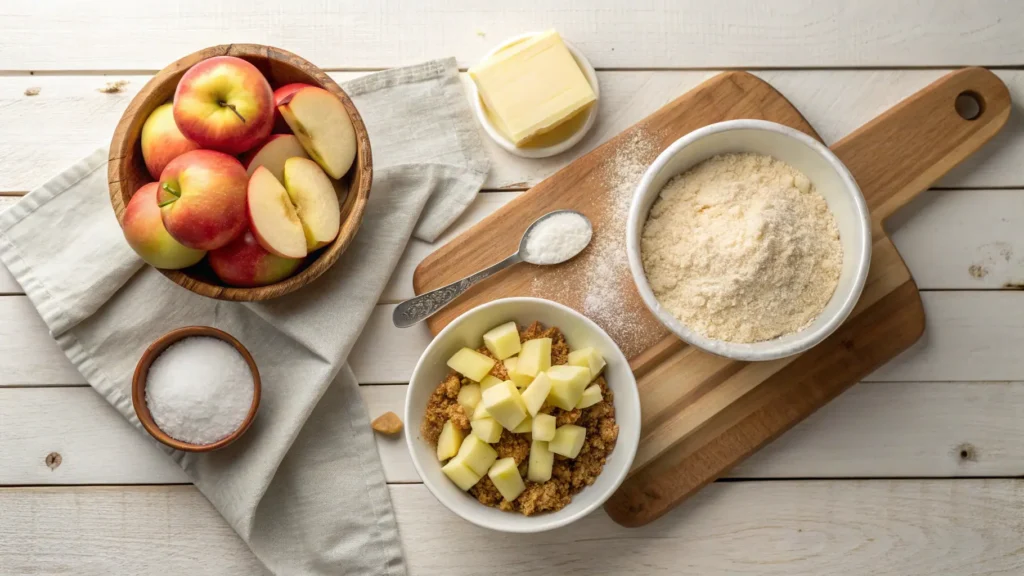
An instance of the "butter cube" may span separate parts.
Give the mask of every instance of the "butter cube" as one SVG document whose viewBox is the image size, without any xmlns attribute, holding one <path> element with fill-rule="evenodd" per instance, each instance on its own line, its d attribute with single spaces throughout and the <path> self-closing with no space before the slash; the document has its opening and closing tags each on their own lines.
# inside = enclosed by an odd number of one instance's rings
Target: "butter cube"
<svg viewBox="0 0 1024 576">
<path fill-rule="evenodd" d="M 586 108 L 596 100 L 596 95 L 579 66 L 557 32 L 551 29 L 504 51 L 468 70 L 476 85 L 484 104 L 500 120 L 499 124 L 514 143 L 519 147 L 532 137 L 550 131 Z"/>
<path fill-rule="evenodd" d="M 437 448 L 437 458 L 441 461 L 451 458 L 457 454 L 464 440 L 464 433 L 459 427 L 455 426 L 451 420 L 447 420 L 444 424 L 438 439 Z"/>
<path fill-rule="evenodd" d="M 554 438 L 556 430 L 556 418 L 548 414 L 538 414 L 533 417 L 532 424 L 532 437 L 534 441 L 542 441 L 547 442 Z"/>
<path fill-rule="evenodd" d="M 502 380 L 492 375 L 489 374 L 480 381 L 480 386 L 481 392 L 492 386 L 496 384 L 501 384 Z"/>
<path fill-rule="evenodd" d="M 442 472 L 462 490 L 467 491 L 475 485 L 483 476 L 476 473 L 466 465 L 465 460 L 457 456 L 451 459 L 447 464 L 442 467 Z"/>
<path fill-rule="evenodd" d="M 554 453 L 549 450 L 548 442 L 533 439 L 529 455 L 527 479 L 530 481 L 540 483 L 546 482 L 551 479 L 554 459 Z"/>
<path fill-rule="evenodd" d="M 497 452 L 487 443 L 475 435 L 470 434 L 462 444 L 456 457 L 461 458 L 470 469 L 481 476 L 487 472 L 487 471 L 497 458 Z"/>
<path fill-rule="evenodd" d="M 552 382 L 545 372 L 541 372 L 521 394 L 523 400 L 527 409 L 531 416 L 536 416 L 551 390 Z"/>
<path fill-rule="evenodd" d="M 530 377 L 535 377 L 538 373 L 546 371 L 551 365 L 551 352 L 552 338 L 540 338 L 526 341 L 522 345 L 522 349 L 519 355 L 515 371 L 520 374 L 526 375 Z"/>
<path fill-rule="evenodd" d="M 500 440 L 503 430 L 502 426 L 498 422 L 492 418 L 485 418 L 471 421 L 472 434 L 478 437 L 486 443 L 493 444 Z"/>
<path fill-rule="evenodd" d="M 472 413 L 475 408 L 479 403 L 481 398 L 481 386 L 477 384 L 469 384 L 461 387 L 456 400 L 463 406 L 465 412 L 468 414 Z"/>
<path fill-rule="evenodd" d="M 469 348 L 462 348 L 446 362 L 449 367 L 465 377 L 475 382 L 481 381 L 491 370 L 495 364 L 495 360 L 487 356 Z"/>
<path fill-rule="evenodd" d="M 551 381 L 551 390 L 548 396 L 549 403 L 565 410 L 572 410 L 579 401 L 587 385 L 591 380 L 588 368 L 579 366 L 560 365 L 550 367 L 545 374 Z"/>
<path fill-rule="evenodd" d="M 517 434 L 528 433 L 532 433 L 532 417 L 528 416 L 514 429 L 510 431 Z"/>
<path fill-rule="evenodd" d="M 560 427 L 556 430 L 554 438 L 547 444 L 550 451 L 568 458 L 575 458 L 579 453 L 583 445 L 586 434 L 586 429 L 582 427 L 574 425 L 565 425 Z"/>
<path fill-rule="evenodd" d="M 503 361 L 510 380 L 512 380 L 518 388 L 522 389 L 527 387 L 532 382 L 533 378 L 532 376 L 521 374 L 517 372 L 518 362 L 518 357 L 510 357 Z"/>
<path fill-rule="evenodd" d="M 568 358 L 568 365 L 587 367 L 590 371 L 591 379 L 595 379 L 601 372 L 606 364 L 602 356 L 593 347 L 589 347 L 569 352 Z"/>
<path fill-rule="evenodd" d="M 481 402 L 477 404 L 475 408 L 470 417 L 471 422 L 477 420 L 488 418 L 491 416 L 487 412 L 481 397 Z"/>
<path fill-rule="evenodd" d="M 511 431 L 515 429 L 527 416 L 526 408 L 519 392 L 511 381 L 507 381 L 501 385 L 495 385 L 485 391 L 482 397 L 482 404 L 490 416 L 496 420 L 505 428 Z"/>
<path fill-rule="evenodd" d="M 487 473 L 494 484 L 505 500 L 512 501 L 520 495 L 525 489 L 525 484 L 520 475 L 514 458 L 509 457 L 496 461 L 490 468 Z"/>
<path fill-rule="evenodd" d="M 520 337 L 516 323 L 512 321 L 494 328 L 483 335 L 484 346 L 499 360 L 503 360 L 511 356 L 518 354 L 521 348 Z"/>
<path fill-rule="evenodd" d="M 603 398 L 600 386 L 597 384 L 593 384 L 585 389 L 580 399 L 574 408 L 582 409 L 587 408 L 601 402 L 602 398 Z"/>
</svg>

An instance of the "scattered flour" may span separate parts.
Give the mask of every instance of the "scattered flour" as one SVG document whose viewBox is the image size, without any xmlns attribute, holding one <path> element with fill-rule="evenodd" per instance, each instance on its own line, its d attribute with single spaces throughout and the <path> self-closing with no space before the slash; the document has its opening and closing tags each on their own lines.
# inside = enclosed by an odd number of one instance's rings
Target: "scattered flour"
<svg viewBox="0 0 1024 576">
<path fill-rule="evenodd" d="M 707 337 L 734 342 L 759 342 L 801 330 L 818 316 L 835 291 L 842 265 L 843 254 L 835 219 L 821 195 L 816 192 L 806 176 L 785 163 L 765 155 L 745 153 L 715 156 L 669 181 L 652 207 L 642 234 L 641 251 L 645 271 L 658 300 L 683 323 Z"/>
<path fill-rule="evenodd" d="M 214 443 L 230 435 L 241 426 L 251 408 L 254 392 L 252 373 L 246 361 L 232 345 L 217 338 L 207 337 L 189 337 L 171 345 L 152 362 L 146 381 L 146 401 L 153 418 L 160 429 L 177 440 L 199 445 Z"/>
</svg>

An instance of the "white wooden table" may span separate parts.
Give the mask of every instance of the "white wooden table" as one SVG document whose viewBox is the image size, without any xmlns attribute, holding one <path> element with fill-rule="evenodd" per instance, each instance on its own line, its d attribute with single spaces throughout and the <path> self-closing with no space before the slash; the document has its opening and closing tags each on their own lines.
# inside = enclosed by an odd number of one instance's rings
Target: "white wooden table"
<svg viewBox="0 0 1024 576">
<path fill-rule="evenodd" d="M 402 441 L 380 440 L 379 445 L 412 574 L 624 574 L 1024 574 L 1024 377 L 1024 294 L 1012 288 L 1024 280 L 1024 128 L 1018 108 L 1001 135 L 891 222 L 893 238 L 921 287 L 929 325 L 921 342 L 663 519 L 642 529 L 624 530 L 599 512 L 575 525 L 543 536 L 500 537 L 462 522 L 439 505 L 419 482 Z M 599 71 L 603 101 L 596 130 L 570 153 L 550 160 L 519 160 L 488 144 L 493 166 L 485 191 L 442 243 L 570 161 L 723 68 L 751 68 L 790 99 L 828 143 L 834 141 L 954 67 L 971 64 L 995 67 L 1019 103 L 1024 98 L 1024 6 L 1018 0 L 961 2 L 872 0 L 788 1 L 522 0 L 495 2 L 463 0 L 229 1 L 99 2 L 0 0 L 0 210 L 96 146 L 105 146 L 123 109 L 150 74 L 176 58 L 201 47 L 234 41 L 273 44 L 298 52 L 342 80 L 374 70 L 452 54 L 466 67 L 502 39 L 528 30 L 556 27 L 587 54 Z M 178 469 L 93 392 L 60 352 L 16 282 L 0 266 L 0 574 L 251 574 L 259 571 L 252 555 Z M 389 325 L 393 303 L 411 295 L 411 270 L 435 246 L 413 242 L 351 357 L 371 415 L 401 408 L 411 367 L 430 338 L 425 329 L 400 331 Z M 99 90 L 115 81 L 128 82 L 117 92 Z"/>
</svg>

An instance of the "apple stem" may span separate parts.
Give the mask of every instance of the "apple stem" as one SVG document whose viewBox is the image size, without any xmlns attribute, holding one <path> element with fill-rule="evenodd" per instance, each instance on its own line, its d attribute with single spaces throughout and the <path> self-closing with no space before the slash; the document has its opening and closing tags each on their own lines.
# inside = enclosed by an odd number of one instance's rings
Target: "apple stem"
<svg viewBox="0 0 1024 576">
<path fill-rule="evenodd" d="M 165 182 L 161 184 L 161 188 L 172 195 L 174 198 L 161 203 L 158 203 L 158 207 L 163 207 L 173 203 L 176 199 L 180 198 L 181 194 L 180 190 L 175 189 L 169 182 Z"/>
<path fill-rule="evenodd" d="M 246 119 L 239 113 L 234 105 L 226 102 L 221 101 L 217 103 L 222 106 L 230 109 L 243 123 L 246 123 Z"/>
</svg>

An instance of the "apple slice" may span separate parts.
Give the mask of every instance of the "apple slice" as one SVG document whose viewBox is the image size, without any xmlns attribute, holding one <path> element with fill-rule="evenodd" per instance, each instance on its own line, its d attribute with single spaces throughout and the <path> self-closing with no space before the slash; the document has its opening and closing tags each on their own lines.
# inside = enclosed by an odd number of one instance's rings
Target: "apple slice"
<svg viewBox="0 0 1024 576">
<path fill-rule="evenodd" d="M 341 101 L 333 93 L 318 87 L 309 86 L 302 88 L 283 98 L 278 105 L 278 109 L 311 158 L 317 162 L 332 178 L 339 179 L 349 170 L 355 158 L 356 152 L 356 138 L 352 123 Z"/>
<path fill-rule="evenodd" d="M 312 85 L 303 83 L 291 83 L 279 87 L 273 91 L 274 109 L 274 132 L 285 134 L 290 132 L 290 129 L 277 108 L 277 107 L 284 99 L 300 89 Z"/>
<path fill-rule="evenodd" d="M 279 182 L 283 181 L 284 162 L 288 159 L 294 157 L 309 158 L 296 136 L 289 134 L 274 134 L 258 147 L 244 155 L 241 160 L 243 165 L 246 169 L 247 175 L 251 177 L 257 168 L 264 165 Z"/>
<path fill-rule="evenodd" d="M 340 207 L 338 197 L 331 180 L 317 164 L 310 159 L 294 157 L 286 160 L 284 168 L 284 185 L 299 218 L 305 235 L 307 250 L 311 252 L 332 242 L 338 235 L 340 228 Z"/>
<path fill-rule="evenodd" d="M 287 258 L 304 258 L 307 254 L 307 244 L 304 230 L 286 190 L 267 168 L 262 166 L 256 169 L 250 178 L 247 189 L 247 203 L 251 230 L 261 246 L 273 254 Z"/>
</svg>

